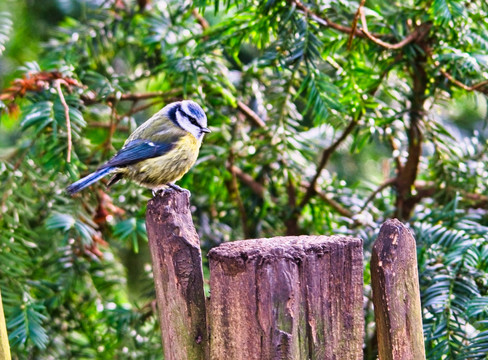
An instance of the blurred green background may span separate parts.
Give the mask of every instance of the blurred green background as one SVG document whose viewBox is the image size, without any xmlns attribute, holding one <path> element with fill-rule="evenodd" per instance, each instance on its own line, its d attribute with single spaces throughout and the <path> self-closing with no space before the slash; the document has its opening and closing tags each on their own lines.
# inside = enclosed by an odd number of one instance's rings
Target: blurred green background
<svg viewBox="0 0 488 360">
<path fill-rule="evenodd" d="M 377 350 L 369 278 L 370 248 L 384 219 L 396 217 L 408 224 L 417 238 L 426 348 L 429 359 L 485 359 L 488 351 L 487 119 L 488 33 L 487 3 L 450 0 L 388 2 L 369 0 L 361 7 L 369 30 L 358 15 L 359 1 L 200 1 L 192 2 L 145 0 L 1 0 L 0 5 L 0 221 L 0 285 L 14 359 L 160 359 L 162 354 L 157 316 L 153 312 L 154 291 L 145 227 L 145 206 L 152 193 L 126 181 L 108 189 L 101 182 L 71 199 L 63 189 L 111 157 L 135 128 L 167 103 L 188 97 L 204 106 L 212 133 L 206 137 L 196 166 L 178 183 L 192 192 L 192 211 L 204 252 L 226 240 L 299 234 L 350 234 L 364 239 L 366 333 L 364 358 L 375 359 Z M 70 150 L 64 109 L 58 91 L 59 86 L 69 107 L 72 140 Z"/>
</svg>

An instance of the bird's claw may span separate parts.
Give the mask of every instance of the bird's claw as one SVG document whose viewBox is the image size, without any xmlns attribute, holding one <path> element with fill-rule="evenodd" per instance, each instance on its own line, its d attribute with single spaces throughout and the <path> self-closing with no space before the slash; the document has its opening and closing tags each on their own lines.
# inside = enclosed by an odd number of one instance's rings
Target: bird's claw
<svg viewBox="0 0 488 360">
<path fill-rule="evenodd" d="M 168 183 L 168 187 L 178 192 L 180 192 L 187 193 L 189 197 L 191 197 L 191 193 L 190 191 L 179 186 L 175 184 L 170 183 L 169 185 Z"/>
<path fill-rule="evenodd" d="M 175 184 L 166 184 L 168 185 L 162 188 L 154 189 L 152 191 L 153 197 L 159 196 L 163 196 L 165 192 L 171 189 L 178 192 L 183 193 L 187 193 L 189 197 L 191 197 L 191 193 L 190 191 L 179 186 Z"/>
<path fill-rule="evenodd" d="M 160 189 L 153 189 L 152 191 L 153 197 L 162 196 L 164 193 L 166 189 L 162 188 L 158 188 Z"/>
</svg>

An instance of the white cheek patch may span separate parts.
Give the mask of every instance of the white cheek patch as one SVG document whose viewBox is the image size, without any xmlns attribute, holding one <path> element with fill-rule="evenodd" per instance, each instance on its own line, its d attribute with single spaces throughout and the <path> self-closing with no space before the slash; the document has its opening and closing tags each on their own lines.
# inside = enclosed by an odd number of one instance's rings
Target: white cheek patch
<svg viewBox="0 0 488 360">
<path fill-rule="evenodd" d="M 176 112 L 176 118 L 178 125 L 186 131 L 190 133 L 195 136 L 195 138 L 199 139 L 199 137 L 200 129 L 196 126 L 192 124 L 191 123 L 186 116 L 182 114 L 178 109 Z"/>
<path fill-rule="evenodd" d="M 178 109 L 176 112 L 176 119 L 178 124 L 180 124 L 180 126 L 184 126 L 186 119 L 186 117 L 182 115 L 180 111 Z"/>
</svg>

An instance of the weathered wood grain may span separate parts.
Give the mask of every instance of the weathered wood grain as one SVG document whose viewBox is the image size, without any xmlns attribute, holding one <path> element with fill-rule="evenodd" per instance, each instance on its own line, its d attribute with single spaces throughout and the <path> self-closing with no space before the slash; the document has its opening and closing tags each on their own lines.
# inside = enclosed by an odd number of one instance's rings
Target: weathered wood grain
<svg viewBox="0 0 488 360">
<path fill-rule="evenodd" d="M 420 360 L 425 359 L 425 354 L 423 334 L 416 250 L 416 243 L 410 232 L 400 221 L 393 219 L 385 222 L 381 228 L 377 239 L 374 244 L 371 262 L 371 276 L 374 306 L 377 330 L 379 356 L 380 360 Z"/>
<path fill-rule="evenodd" d="M 146 218 L 147 232 L 152 259 L 157 301 L 165 358 L 167 360 L 195 360 L 208 358 L 208 342 L 206 322 L 206 311 L 203 281 L 202 260 L 199 239 L 194 227 L 189 206 L 189 195 L 185 192 L 180 192 L 169 190 L 150 200 L 147 207 Z"/>
<path fill-rule="evenodd" d="M 363 311 L 363 284 L 362 241 L 356 238 L 335 236 L 302 236 L 238 241 L 223 244 L 209 252 L 211 293 L 209 308 L 210 342 L 210 359 L 226 360 L 277 359 L 333 359 L 337 360 L 362 359 L 362 350 L 364 326 Z"/>
</svg>

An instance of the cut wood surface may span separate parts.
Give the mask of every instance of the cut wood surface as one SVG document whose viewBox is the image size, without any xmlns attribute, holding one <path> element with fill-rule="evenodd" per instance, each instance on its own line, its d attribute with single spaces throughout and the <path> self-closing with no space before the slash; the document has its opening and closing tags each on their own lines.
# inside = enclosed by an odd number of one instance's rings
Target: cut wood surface
<svg viewBox="0 0 488 360">
<path fill-rule="evenodd" d="M 301 236 L 238 241 L 223 244 L 209 252 L 211 293 L 209 308 L 210 342 L 211 359 L 227 360 L 278 359 L 332 359 L 343 360 L 363 358 L 362 346 L 364 329 L 363 308 L 363 274 L 362 241 L 356 238 L 336 236 Z"/>
<path fill-rule="evenodd" d="M 381 228 L 377 239 L 374 243 L 371 264 L 371 276 L 378 341 L 379 360 L 420 360 L 425 359 L 425 354 L 423 334 L 416 250 L 416 243 L 410 232 L 400 221 L 393 219 L 385 222 Z"/>
<path fill-rule="evenodd" d="M 152 259 L 157 301 L 164 350 L 165 360 L 195 360 L 208 358 L 208 347 L 206 323 L 206 312 L 203 282 L 202 260 L 199 239 L 194 227 L 189 206 L 189 193 L 169 190 L 149 201 L 146 214 L 146 221 L 149 244 Z"/>
</svg>

